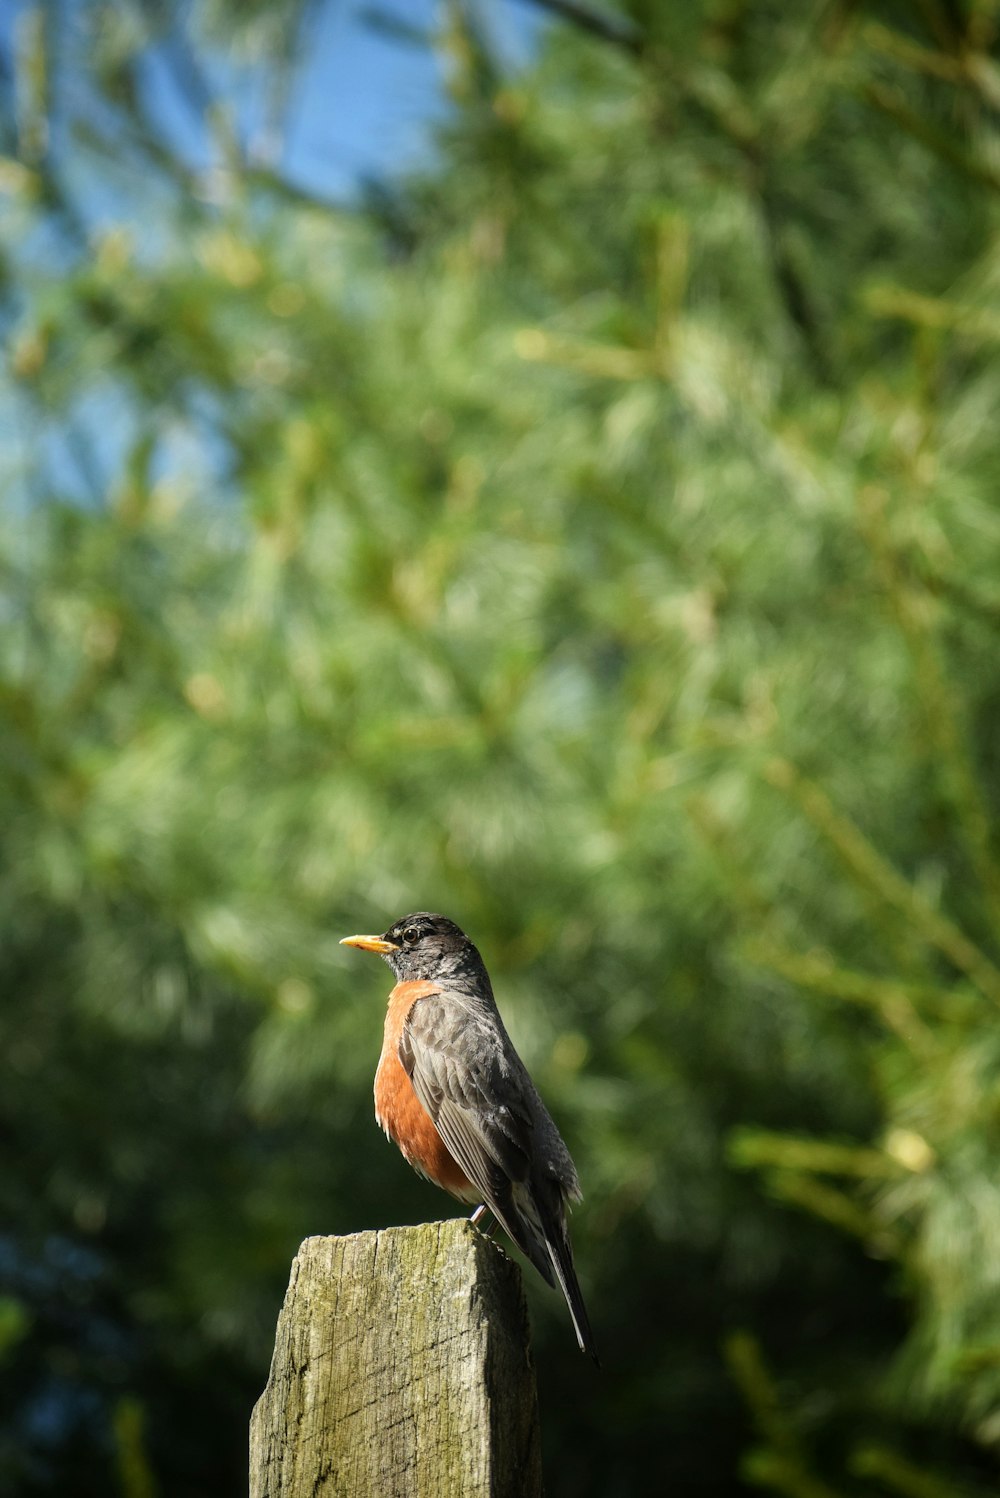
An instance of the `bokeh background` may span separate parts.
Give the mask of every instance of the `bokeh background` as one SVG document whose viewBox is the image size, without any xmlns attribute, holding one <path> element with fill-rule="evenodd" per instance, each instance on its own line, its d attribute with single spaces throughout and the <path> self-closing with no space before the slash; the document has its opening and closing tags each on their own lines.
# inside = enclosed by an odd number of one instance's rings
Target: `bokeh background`
<svg viewBox="0 0 1000 1498">
<path fill-rule="evenodd" d="M 287 1270 L 300 1238 L 434 1218 L 452 1207 L 413 1175 L 373 1125 L 370 1093 L 389 972 L 336 943 L 416 908 L 444 909 L 472 933 L 491 968 L 508 1025 L 571 1145 L 587 1190 L 573 1232 L 605 1370 L 580 1359 L 559 1299 L 529 1281 L 550 1495 L 768 1492 L 804 1498 L 995 1493 L 1000 1442 L 1000 752 L 1000 10 L 994 0 L 493 0 L 199 0 L 9 0 L 0 7 L 0 1036 L 0 1487 L 4 1494 L 188 1498 L 244 1492 L 247 1416 L 264 1383 Z"/>
</svg>

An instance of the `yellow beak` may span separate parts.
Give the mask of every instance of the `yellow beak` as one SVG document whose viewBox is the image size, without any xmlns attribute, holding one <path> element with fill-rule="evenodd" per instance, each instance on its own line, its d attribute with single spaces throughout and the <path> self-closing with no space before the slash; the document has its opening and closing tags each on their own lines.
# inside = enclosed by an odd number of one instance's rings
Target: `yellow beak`
<svg viewBox="0 0 1000 1498">
<path fill-rule="evenodd" d="M 355 947 L 367 951 L 383 954 L 398 950 L 397 945 L 380 937 L 365 935 L 355 935 L 342 938 L 339 944 Z"/>
</svg>

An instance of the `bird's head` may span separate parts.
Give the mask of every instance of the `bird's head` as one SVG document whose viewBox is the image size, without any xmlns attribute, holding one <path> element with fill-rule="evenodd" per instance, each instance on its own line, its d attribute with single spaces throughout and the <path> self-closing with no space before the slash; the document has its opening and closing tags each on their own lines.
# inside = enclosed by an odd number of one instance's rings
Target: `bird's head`
<svg viewBox="0 0 1000 1498">
<path fill-rule="evenodd" d="M 357 935 L 343 938 L 341 944 L 377 953 L 384 957 L 399 982 L 419 980 L 444 981 L 465 974 L 485 973 L 480 953 L 458 925 L 440 913 L 416 912 L 395 921 L 382 936 Z"/>
</svg>

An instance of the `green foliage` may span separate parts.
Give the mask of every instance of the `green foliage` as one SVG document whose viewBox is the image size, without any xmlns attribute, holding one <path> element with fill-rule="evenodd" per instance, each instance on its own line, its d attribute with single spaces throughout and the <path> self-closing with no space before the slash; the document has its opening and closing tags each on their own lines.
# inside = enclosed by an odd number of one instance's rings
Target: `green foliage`
<svg viewBox="0 0 1000 1498">
<path fill-rule="evenodd" d="M 619 1494 L 749 1485 L 806 1495 L 990 1491 L 1000 1442 L 1000 1187 L 996 1184 L 1000 875 L 995 836 L 1000 407 L 996 35 L 991 7 L 926 6 L 632 5 L 641 42 L 555 25 L 531 69 L 509 78 L 458 4 L 437 40 L 454 104 L 434 167 L 355 210 L 317 204 L 243 153 L 231 113 L 206 111 L 215 167 L 202 177 L 161 137 L 141 82 L 152 10 L 82 5 L 91 47 L 74 95 L 62 43 L 38 10 L 20 31 L 19 105 L 0 165 L 0 251 L 9 353 L 3 384 L 0 689 L 3 1118 L 0 1474 L 11 1492 L 221 1492 L 243 1481 L 245 1419 L 264 1378 L 282 1282 L 299 1237 L 417 1219 L 447 1208 L 390 1153 L 369 1118 L 384 983 L 336 941 L 418 907 L 447 910 L 478 939 L 518 1044 L 570 1140 L 587 1192 L 573 1230 L 607 1374 L 596 1383 L 578 1361 L 556 1302 L 534 1295 L 549 1491 Z M 255 59 L 276 109 L 294 80 L 293 7 L 278 49 L 270 7 L 211 4 L 178 43 Z M 52 114 L 77 112 L 75 144 L 47 143 Z M 105 193 L 91 223 L 78 205 L 99 167 Z"/>
</svg>

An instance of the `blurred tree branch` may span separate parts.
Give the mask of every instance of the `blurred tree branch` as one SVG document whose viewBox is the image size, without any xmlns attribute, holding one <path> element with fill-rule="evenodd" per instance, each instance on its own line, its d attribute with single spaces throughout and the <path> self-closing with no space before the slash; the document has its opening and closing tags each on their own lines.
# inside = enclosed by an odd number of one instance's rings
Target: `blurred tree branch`
<svg viewBox="0 0 1000 1498">
<path fill-rule="evenodd" d="M 911 653 L 927 731 L 936 748 L 936 759 L 943 787 L 956 812 L 957 822 L 989 907 L 994 928 L 1000 919 L 1000 873 L 993 850 L 991 822 L 974 766 L 969 762 L 968 737 L 959 720 L 960 710 L 941 656 L 926 598 L 907 584 L 893 540 L 887 511 L 888 493 L 877 485 L 867 485 L 858 492 L 858 508 L 862 532 L 874 556 L 888 601 Z"/>
<path fill-rule="evenodd" d="M 521 4 L 526 4 L 554 15 L 586 33 L 620 48 L 636 56 L 641 55 L 645 44 L 643 33 L 627 18 L 583 4 L 581 0 L 520 0 Z"/>
<path fill-rule="evenodd" d="M 903 131 L 951 166 L 977 183 L 994 191 L 1000 191 L 1000 173 L 988 160 L 973 154 L 929 118 L 913 109 L 900 91 L 880 83 L 868 83 L 862 89 L 862 97 L 875 109 L 890 119 Z"/>
<path fill-rule="evenodd" d="M 908 918 L 914 939 L 927 941 L 969 978 L 986 998 L 1000 1007 L 1000 971 L 965 933 L 887 862 L 853 822 L 838 811 L 824 791 L 801 774 L 789 761 L 775 758 L 767 763 L 764 773 L 767 781 L 792 797 L 812 823 L 826 837 L 855 877 L 887 904 Z"/>
<path fill-rule="evenodd" d="M 745 1474 L 755 1486 L 768 1487 L 791 1498 L 843 1498 L 840 1494 L 814 1475 L 794 1423 L 783 1406 L 777 1385 L 765 1362 L 759 1342 L 751 1333 L 741 1331 L 730 1334 L 725 1342 L 724 1351 L 731 1375 L 750 1411 L 763 1445 L 750 1452 L 744 1462 Z"/>
</svg>

